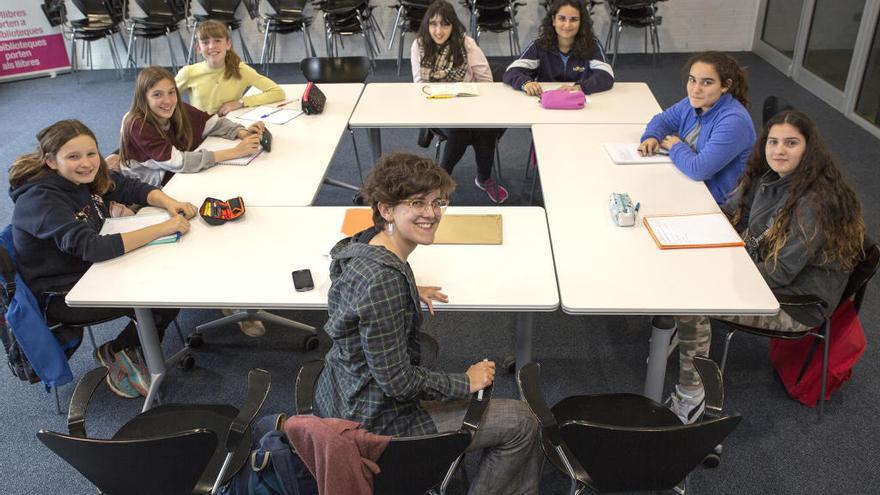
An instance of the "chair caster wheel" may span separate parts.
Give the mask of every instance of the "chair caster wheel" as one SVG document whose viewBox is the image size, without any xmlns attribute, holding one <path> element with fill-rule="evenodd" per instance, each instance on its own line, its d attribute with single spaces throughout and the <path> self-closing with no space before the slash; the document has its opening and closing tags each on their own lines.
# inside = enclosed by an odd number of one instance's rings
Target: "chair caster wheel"
<svg viewBox="0 0 880 495">
<path fill-rule="evenodd" d="M 187 343 L 189 347 L 194 349 L 202 346 L 204 342 L 203 339 L 202 334 L 198 333 L 191 333 L 186 339 Z"/>
<path fill-rule="evenodd" d="M 302 347 L 305 352 L 316 350 L 319 346 L 319 339 L 315 336 L 307 336 L 302 343 Z"/>
<path fill-rule="evenodd" d="M 721 460 L 719 455 L 714 453 L 710 453 L 702 460 L 702 465 L 707 468 L 715 468 L 719 466 Z"/>
<path fill-rule="evenodd" d="M 183 370 L 188 371 L 194 368 L 195 363 L 195 359 L 191 354 L 187 354 L 179 361 L 178 366 Z"/>
<path fill-rule="evenodd" d="M 515 357 L 511 356 L 505 356 L 501 364 L 503 368 L 507 370 L 507 373 L 514 374 L 516 370 L 516 361 Z"/>
</svg>

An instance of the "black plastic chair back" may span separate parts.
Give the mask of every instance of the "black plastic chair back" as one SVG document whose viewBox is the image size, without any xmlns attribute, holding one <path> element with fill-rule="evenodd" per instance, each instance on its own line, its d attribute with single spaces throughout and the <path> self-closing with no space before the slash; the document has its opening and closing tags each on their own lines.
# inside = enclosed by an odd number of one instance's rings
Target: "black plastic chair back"
<svg viewBox="0 0 880 495">
<path fill-rule="evenodd" d="M 307 0 L 267 0 L 269 5 L 278 15 L 283 17 L 291 15 L 301 15 L 304 11 Z"/>
<path fill-rule="evenodd" d="M 233 17 L 242 0 L 199 0 L 199 3 L 209 16 L 229 17 Z"/>
<path fill-rule="evenodd" d="M 782 111 L 795 109 L 793 105 L 783 98 L 771 95 L 764 100 L 762 114 L 762 121 L 764 125 L 773 117 Z"/>
<path fill-rule="evenodd" d="M 85 16 L 104 16 L 111 15 L 104 1 L 102 0 L 72 0 L 73 5 Z"/>
<path fill-rule="evenodd" d="M 112 441 L 80 438 L 43 430 L 37 433 L 38 439 L 45 445 L 77 470 L 104 493 L 110 495 L 154 494 L 175 495 L 190 495 L 217 447 L 217 437 L 213 432 L 203 429 L 199 429 L 156 438 L 126 441 Z"/>
<path fill-rule="evenodd" d="M 418 437 L 396 438 L 391 441 L 378 461 L 381 471 L 374 479 L 374 491 L 376 495 L 399 495 L 422 494 L 441 483 L 451 464 L 464 452 L 471 440 L 471 436 L 467 432 L 459 431 Z"/>
<path fill-rule="evenodd" d="M 369 74 L 370 62 L 367 57 L 312 57 L 301 60 L 300 67 L 307 81 L 318 83 L 363 83 Z"/>
<path fill-rule="evenodd" d="M 740 416 L 729 416 L 693 424 L 664 427 L 642 426 L 622 426 L 575 420 L 563 422 L 560 427 L 562 437 L 591 478 L 593 487 L 608 492 L 673 489 L 718 445 L 731 433 L 740 421 Z"/>
<path fill-rule="evenodd" d="M 869 282 L 877 272 L 880 265 L 880 248 L 876 242 L 867 236 L 865 236 L 863 244 L 864 257 L 857 263 L 850 275 L 847 285 L 842 295 L 841 303 L 852 296 L 854 303 L 857 313 L 859 310 Z"/>
</svg>

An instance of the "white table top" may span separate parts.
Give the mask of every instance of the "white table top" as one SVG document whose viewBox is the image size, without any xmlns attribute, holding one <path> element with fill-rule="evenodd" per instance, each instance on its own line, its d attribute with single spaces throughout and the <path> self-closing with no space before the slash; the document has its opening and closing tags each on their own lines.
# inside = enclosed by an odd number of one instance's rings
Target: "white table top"
<svg viewBox="0 0 880 495">
<path fill-rule="evenodd" d="M 66 297 L 71 306 L 141 307 L 324 309 L 327 305 L 329 250 L 342 235 L 338 233 L 347 207 L 291 207 L 287 208 L 251 207 L 240 220 L 217 226 L 210 226 L 200 219 L 193 219 L 191 231 L 176 243 L 141 248 L 116 259 L 94 264 Z M 559 299 L 544 210 L 536 207 L 450 207 L 447 212 L 461 214 L 503 214 L 503 245 L 443 245 L 421 246 L 411 255 L 410 262 L 419 285 L 439 285 L 449 297 L 449 304 L 435 304 L 437 310 L 553 311 L 558 307 Z M 304 268 L 311 269 L 316 289 L 308 292 L 295 292 L 290 272 Z"/>
<path fill-rule="evenodd" d="M 640 221 L 643 215 L 720 211 L 703 183 L 690 180 L 672 165 L 614 165 L 601 144 L 609 142 L 637 142 L 644 128 L 639 125 L 612 126 L 592 125 L 559 126 L 538 124 L 533 130 L 563 309 L 572 314 L 774 314 L 780 307 L 744 248 L 723 248 L 660 250 Z M 635 227 L 623 228 L 615 226 L 610 217 L 608 203 L 611 192 L 626 192 L 642 207 Z"/>
<path fill-rule="evenodd" d="M 247 166 L 220 165 L 194 174 L 176 174 L 163 189 L 173 198 L 198 205 L 208 196 L 224 200 L 241 195 L 247 206 L 306 206 L 311 204 L 322 183 L 341 136 L 345 132 L 348 120 L 363 89 L 363 83 L 348 84 L 323 84 L 319 87 L 328 96 L 324 113 L 317 115 L 302 115 L 283 125 L 266 124 L 273 136 L 272 151 L 259 156 Z M 288 99 L 298 100 L 305 86 L 304 84 L 281 85 Z M 234 118 L 234 115 L 245 113 L 251 109 L 243 109 L 232 113 L 233 120 L 247 126 L 253 122 Z M 300 108 L 297 100 L 289 104 L 293 108 Z"/>
<path fill-rule="evenodd" d="M 549 110 L 541 108 L 536 97 L 531 97 L 502 83 L 477 83 L 480 89 L 480 96 L 439 99 L 427 99 L 422 89 L 426 85 L 422 83 L 372 83 L 367 85 L 350 120 L 351 127 L 383 128 L 398 128 L 431 126 L 442 127 L 496 127 L 500 128 L 527 127 L 533 124 L 620 123 L 632 123 L 645 124 L 661 110 L 646 83 L 616 83 L 610 91 L 589 95 L 590 101 L 583 110 Z M 560 83 L 547 83 L 546 87 L 558 87 Z"/>
</svg>

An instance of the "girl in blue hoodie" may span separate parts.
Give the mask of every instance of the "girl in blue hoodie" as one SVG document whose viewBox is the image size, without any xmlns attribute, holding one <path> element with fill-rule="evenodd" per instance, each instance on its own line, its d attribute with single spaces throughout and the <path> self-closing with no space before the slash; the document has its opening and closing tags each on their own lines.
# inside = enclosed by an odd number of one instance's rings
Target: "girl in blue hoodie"
<svg viewBox="0 0 880 495">
<path fill-rule="evenodd" d="M 128 316 L 133 319 L 115 339 L 95 349 L 98 362 L 109 369 L 107 385 L 118 396 L 132 398 L 147 394 L 151 378 L 137 352 L 139 344 L 133 310 L 121 308 L 88 308 L 67 306 L 64 295 L 74 286 L 93 263 L 115 258 L 163 236 L 187 232 L 196 209 L 192 204 L 175 201 L 157 188 L 109 170 L 99 151 L 95 136 L 90 129 L 77 120 L 62 120 L 37 133 L 38 147 L 35 152 L 19 156 L 9 168 L 10 195 L 14 202 L 12 229 L 18 271 L 43 308 L 47 320 L 60 323 L 79 324 Z M 112 201 L 127 204 L 146 204 L 163 208 L 171 214 L 171 218 L 161 223 L 124 234 L 100 235 L 101 226 L 109 215 L 107 206 Z M 176 317 L 177 309 L 153 310 L 160 339 L 166 327 Z"/>
<path fill-rule="evenodd" d="M 639 150 L 644 155 L 667 152 L 678 169 L 691 179 L 704 181 L 717 203 L 723 204 L 743 173 L 745 161 L 755 141 L 754 125 L 748 111 L 748 87 L 745 72 L 735 59 L 723 53 L 711 51 L 695 55 L 686 63 L 687 79 L 687 97 L 651 119 L 642 137 Z"/>
</svg>

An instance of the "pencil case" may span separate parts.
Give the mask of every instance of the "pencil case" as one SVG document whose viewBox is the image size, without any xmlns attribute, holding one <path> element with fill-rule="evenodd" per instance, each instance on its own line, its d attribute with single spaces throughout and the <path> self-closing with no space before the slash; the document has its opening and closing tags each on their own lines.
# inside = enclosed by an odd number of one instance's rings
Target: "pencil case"
<svg viewBox="0 0 880 495">
<path fill-rule="evenodd" d="M 201 206 L 200 205 L 199 214 L 209 225 L 221 225 L 229 221 L 236 220 L 244 215 L 245 211 L 245 207 L 242 197 L 237 197 L 224 201 L 214 198 L 206 197 Z"/>
</svg>

